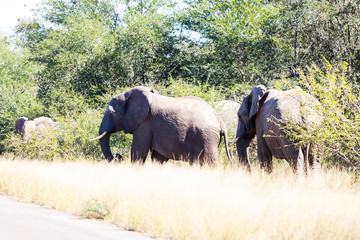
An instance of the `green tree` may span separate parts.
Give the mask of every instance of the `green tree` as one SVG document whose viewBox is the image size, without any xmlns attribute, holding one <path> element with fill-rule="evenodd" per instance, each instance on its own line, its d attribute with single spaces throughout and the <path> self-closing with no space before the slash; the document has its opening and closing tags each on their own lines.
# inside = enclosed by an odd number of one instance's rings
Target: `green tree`
<svg viewBox="0 0 360 240">
<path fill-rule="evenodd" d="M 14 132 L 16 119 L 23 116 L 33 118 L 44 114 L 44 109 L 41 103 L 36 98 L 38 88 L 34 81 L 34 76 L 39 68 L 36 64 L 29 62 L 29 53 L 24 49 L 11 45 L 7 39 L 3 37 L 0 37 L 0 154 L 4 149 L 4 143 L 3 141 L 8 133 Z"/>
<path fill-rule="evenodd" d="M 19 33 L 24 36 L 25 43 L 31 44 L 32 59 L 45 67 L 38 75 L 38 80 L 40 97 L 48 107 L 58 102 L 69 102 L 60 106 L 70 109 L 83 106 L 78 104 L 83 98 L 88 102 L 97 102 L 98 96 L 119 86 L 129 86 L 151 82 L 165 81 L 169 76 L 168 71 L 172 68 L 171 57 L 176 51 L 174 47 L 176 38 L 173 34 L 174 26 L 170 13 L 165 11 L 173 5 L 162 0 L 134 1 L 108 1 L 86 0 L 77 1 L 51 0 L 41 9 L 43 24 L 36 25 L 36 31 L 46 33 L 34 41 L 30 40 L 30 27 L 23 27 L 24 31 Z M 75 93 L 79 96 L 79 100 L 72 104 L 64 98 Z M 51 27 L 46 28 L 45 20 L 51 23 Z M 122 8 L 118 9 L 119 3 Z"/>
<path fill-rule="evenodd" d="M 354 170 L 359 171 L 360 163 L 359 159 L 360 155 L 360 138 L 358 132 L 360 125 L 360 109 L 359 86 L 357 82 L 349 79 L 347 71 L 348 67 L 348 63 L 343 63 L 335 65 L 330 64 L 327 60 L 323 62 L 325 71 L 314 65 L 308 68 L 306 74 L 300 71 L 300 83 L 308 92 L 319 100 L 320 104 L 312 109 L 318 112 L 321 118 L 317 119 L 320 123 L 315 128 L 312 126 L 306 126 L 306 128 L 290 125 L 286 129 L 290 138 L 294 138 L 303 144 L 314 142 L 318 143 L 324 151 L 323 160 L 324 164 L 333 165 L 331 164 L 350 166 Z M 319 125 L 321 129 L 319 132 Z"/>
<path fill-rule="evenodd" d="M 199 43 L 203 49 L 208 49 L 203 52 L 205 65 L 203 67 L 207 74 L 206 80 L 213 84 L 220 85 L 229 85 L 239 82 L 249 82 L 260 81 L 265 82 L 272 74 L 278 70 L 282 63 L 279 56 L 287 50 L 281 48 L 276 39 L 269 29 L 273 25 L 273 20 L 276 16 L 276 9 L 264 1 L 250 0 L 242 1 L 228 0 L 224 1 L 216 0 L 200 0 L 198 1 L 188 1 L 188 6 L 185 11 L 182 23 L 186 28 L 201 34 L 202 38 Z"/>
<path fill-rule="evenodd" d="M 359 77 L 360 71 L 359 53 L 360 49 L 359 39 L 360 35 L 360 1 L 356 0 L 350 0 L 346 1 L 334 0 L 329 1 L 321 0 L 314 1 L 306 0 L 283 0 L 279 1 L 273 1 L 279 10 L 278 27 L 278 34 L 282 36 L 281 39 L 282 44 L 286 45 L 290 51 L 291 61 L 286 64 L 294 70 L 298 67 L 304 68 L 313 64 L 321 66 L 324 57 L 332 64 L 340 63 L 345 61 L 349 63 L 348 75 Z"/>
</svg>

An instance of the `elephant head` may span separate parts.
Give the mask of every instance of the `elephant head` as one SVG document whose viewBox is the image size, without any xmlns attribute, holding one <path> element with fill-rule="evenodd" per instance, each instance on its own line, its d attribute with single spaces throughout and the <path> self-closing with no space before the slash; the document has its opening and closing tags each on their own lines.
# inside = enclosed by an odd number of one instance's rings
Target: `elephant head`
<svg viewBox="0 0 360 240">
<path fill-rule="evenodd" d="M 25 122 L 28 121 L 28 118 L 24 117 L 20 117 L 22 118 L 18 118 L 16 121 L 15 126 L 16 132 L 23 136 L 25 132 Z"/>
<path fill-rule="evenodd" d="M 103 153 L 106 159 L 110 161 L 114 158 L 110 148 L 109 139 L 111 134 L 119 131 L 123 131 L 126 133 L 131 133 L 140 126 L 143 121 L 147 118 L 150 110 L 150 106 L 152 99 L 150 93 L 156 93 L 156 91 L 150 88 L 144 87 L 136 87 L 122 94 L 115 96 L 110 102 L 104 114 L 100 127 L 99 132 L 99 136 L 91 141 L 100 140 L 100 145 Z"/>
<path fill-rule="evenodd" d="M 261 98 L 263 97 L 266 91 L 266 87 L 260 85 L 253 88 L 248 96 L 244 98 L 244 99 L 238 111 L 238 126 L 236 136 L 236 143 L 240 161 L 248 166 L 248 148 L 252 139 L 256 136 L 255 121 L 256 115 L 258 112 Z"/>
</svg>

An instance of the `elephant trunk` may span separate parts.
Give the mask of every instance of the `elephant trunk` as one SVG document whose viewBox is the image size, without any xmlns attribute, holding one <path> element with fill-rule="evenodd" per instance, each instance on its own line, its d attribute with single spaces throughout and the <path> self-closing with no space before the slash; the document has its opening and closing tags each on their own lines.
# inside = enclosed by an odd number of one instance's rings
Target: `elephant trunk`
<svg viewBox="0 0 360 240">
<path fill-rule="evenodd" d="M 100 142 L 101 149 L 105 157 L 109 162 L 113 160 L 114 157 L 113 156 L 110 148 L 109 137 L 110 139 L 110 135 L 109 133 L 107 134 L 99 140 Z"/>
<path fill-rule="evenodd" d="M 249 141 L 248 139 L 244 139 L 240 137 L 236 143 L 239 158 L 239 162 L 243 164 L 250 170 L 250 167 L 248 155 L 248 148 L 250 144 L 251 140 Z"/>
<path fill-rule="evenodd" d="M 113 160 L 114 157 L 111 151 L 109 142 L 110 140 L 110 136 L 113 131 L 112 128 L 113 128 L 113 124 L 109 117 L 107 115 L 107 110 L 105 113 L 105 117 L 104 117 L 100 126 L 99 133 L 99 137 L 102 136 L 99 140 L 102 152 L 103 152 L 104 156 L 109 162 Z"/>
</svg>

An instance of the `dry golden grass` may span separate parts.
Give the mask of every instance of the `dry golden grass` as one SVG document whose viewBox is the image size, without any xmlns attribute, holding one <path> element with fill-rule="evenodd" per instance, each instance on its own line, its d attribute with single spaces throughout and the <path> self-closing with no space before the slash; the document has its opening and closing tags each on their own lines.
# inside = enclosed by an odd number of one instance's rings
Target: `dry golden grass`
<svg viewBox="0 0 360 240">
<path fill-rule="evenodd" d="M 163 165 L 148 163 L 143 166 L 132 165 L 128 163 L 110 164 L 103 162 L 97 163 L 84 161 L 74 162 L 49 162 L 0 159 L 0 192 L 19 200 L 32 202 L 71 213 L 96 218 L 103 218 L 107 221 L 141 232 L 145 232 L 152 236 L 167 239 L 360 239 L 360 185 L 351 174 L 334 170 L 322 170 L 317 177 L 305 178 L 298 177 L 282 166 L 277 166 L 276 171 L 270 175 L 262 173 L 259 169 L 255 169 L 251 174 L 241 169 L 210 168 L 171 163 Z"/>
</svg>

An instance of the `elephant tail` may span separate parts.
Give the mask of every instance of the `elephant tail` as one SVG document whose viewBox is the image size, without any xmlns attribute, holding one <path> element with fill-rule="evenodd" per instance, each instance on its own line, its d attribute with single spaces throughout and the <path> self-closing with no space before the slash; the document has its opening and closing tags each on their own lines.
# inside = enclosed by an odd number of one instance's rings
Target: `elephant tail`
<svg viewBox="0 0 360 240">
<path fill-rule="evenodd" d="M 226 129 L 223 129 L 221 132 L 220 136 L 223 137 L 224 137 L 225 148 L 227 156 L 233 167 L 235 166 L 232 158 L 230 154 L 228 140 L 227 132 Z"/>
<path fill-rule="evenodd" d="M 306 174 L 309 175 L 310 168 L 309 159 L 310 146 L 310 144 L 309 142 L 306 146 L 305 151 L 305 164 Z"/>
</svg>

